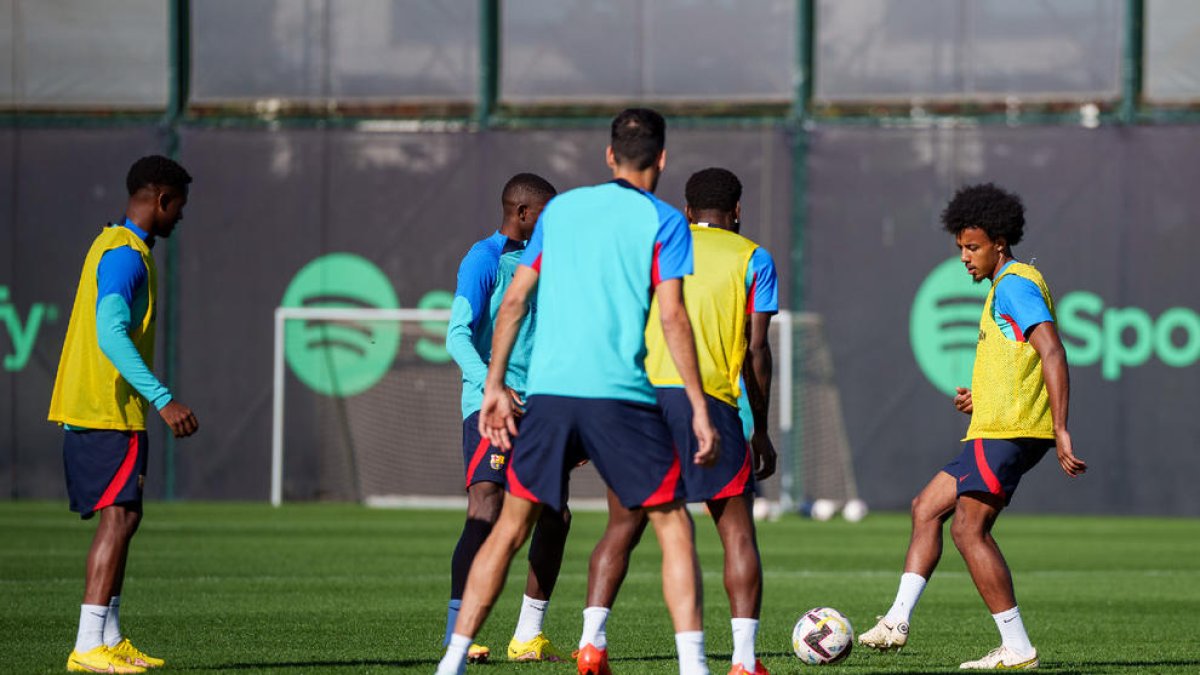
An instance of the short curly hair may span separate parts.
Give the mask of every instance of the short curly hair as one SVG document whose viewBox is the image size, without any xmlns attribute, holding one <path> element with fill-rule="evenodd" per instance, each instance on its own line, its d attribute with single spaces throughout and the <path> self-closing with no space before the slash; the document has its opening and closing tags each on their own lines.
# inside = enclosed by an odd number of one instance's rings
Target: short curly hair
<svg viewBox="0 0 1200 675">
<path fill-rule="evenodd" d="M 1022 240 L 1025 221 L 1023 203 L 1019 196 L 989 182 L 965 186 L 959 189 L 942 212 L 941 219 L 945 230 L 955 235 L 968 228 L 978 228 L 983 230 L 992 241 L 1003 238 L 1009 246 L 1014 246 Z"/>
<path fill-rule="evenodd" d="M 529 199 L 535 201 L 546 202 L 557 195 L 557 191 L 551 183 L 539 175 L 525 172 L 514 175 L 505 185 L 502 192 L 502 202 L 518 202 L 524 199 Z"/>
<path fill-rule="evenodd" d="M 177 188 L 183 190 L 192 182 L 192 178 L 180 164 L 166 157 L 159 155 L 150 155 L 139 159 L 130 167 L 126 180 L 126 184 L 129 195 L 132 196 L 145 187 L 152 185 Z"/>
<path fill-rule="evenodd" d="M 714 210 L 722 212 L 733 212 L 742 197 L 742 185 L 736 175 L 727 169 L 716 167 L 710 167 L 694 173 L 687 181 L 685 189 L 685 197 L 687 205 L 694 210 Z"/>
</svg>

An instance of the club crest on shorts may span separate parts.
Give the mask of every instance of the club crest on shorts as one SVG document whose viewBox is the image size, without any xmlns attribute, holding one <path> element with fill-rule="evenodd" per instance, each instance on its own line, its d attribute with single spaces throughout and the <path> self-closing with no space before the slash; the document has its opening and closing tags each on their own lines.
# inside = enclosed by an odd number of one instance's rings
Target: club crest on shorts
<svg viewBox="0 0 1200 675">
<path fill-rule="evenodd" d="M 489 464 L 492 469 L 496 471 L 502 470 L 505 464 L 506 458 L 503 454 L 493 453 L 490 456 Z"/>
</svg>

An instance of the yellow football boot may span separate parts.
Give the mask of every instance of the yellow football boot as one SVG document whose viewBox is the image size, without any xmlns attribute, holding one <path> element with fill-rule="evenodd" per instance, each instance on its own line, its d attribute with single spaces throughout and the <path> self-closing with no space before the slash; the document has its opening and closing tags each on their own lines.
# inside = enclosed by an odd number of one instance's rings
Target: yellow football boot
<svg viewBox="0 0 1200 675">
<path fill-rule="evenodd" d="M 477 664 L 487 663 L 490 655 L 490 650 L 488 647 L 472 643 L 468 649 L 466 663 Z"/>
<path fill-rule="evenodd" d="M 513 638 L 508 647 L 508 659 L 515 661 L 536 661 L 559 662 L 564 661 L 563 655 L 557 650 L 543 633 L 538 633 L 535 637 L 526 642 L 520 642 Z"/>
<path fill-rule="evenodd" d="M 110 651 L 119 657 L 126 659 L 130 664 L 145 668 L 156 668 L 161 667 L 166 663 L 163 659 L 150 656 L 135 647 L 128 638 L 124 638 L 120 643 L 114 647 L 110 647 Z"/>
<path fill-rule="evenodd" d="M 67 671 L 76 672 L 111 673 L 121 675 L 131 675 L 146 672 L 144 667 L 133 665 L 122 657 L 115 654 L 110 648 L 103 644 L 86 652 L 81 653 L 73 650 L 68 659 L 66 666 Z"/>
</svg>

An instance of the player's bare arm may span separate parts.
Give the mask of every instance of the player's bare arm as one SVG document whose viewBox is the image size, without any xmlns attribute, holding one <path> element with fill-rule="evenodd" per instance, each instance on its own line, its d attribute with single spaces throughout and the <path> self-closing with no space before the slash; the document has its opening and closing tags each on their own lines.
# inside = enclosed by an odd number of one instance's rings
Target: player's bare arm
<svg viewBox="0 0 1200 675">
<path fill-rule="evenodd" d="M 754 430 L 750 441 L 756 478 L 762 481 L 775 473 L 777 460 L 777 454 L 769 437 L 768 423 L 773 365 L 773 358 L 768 337 L 771 314 L 754 311 L 749 317 L 748 344 L 742 372 L 754 422 Z"/>
<path fill-rule="evenodd" d="M 973 402 L 971 389 L 962 387 L 956 387 L 956 394 L 953 400 L 955 408 L 959 411 L 969 415 L 973 412 Z"/>
<path fill-rule="evenodd" d="M 522 322 L 528 310 L 528 301 L 536 286 L 539 274 L 531 268 L 520 265 L 515 273 L 498 311 L 494 322 L 491 358 L 479 418 L 479 432 L 499 448 L 511 449 L 511 437 L 516 435 L 516 418 L 518 414 L 518 407 L 505 383 L 505 377 L 511 352 Z"/>
<path fill-rule="evenodd" d="M 1045 322 L 1031 328 L 1028 339 L 1041 358 L 1043 375 L 1049 400 L 1055 435 L 1057 459 L 1064 472 L 1073 477 L 1084 473 L 1087 469 L 1086 463 L 1075 456 L 1071 437 L 1067 427 L 1069 400 L 1069 375 L 1064 347 L 1053 323 Z"/>
<path fill-rule="evenodd" d="M 693 410 L 693 429 L 698 441 L 699 449 L 694 458 L 696 464 L 710 466 L 718 460 L 720 451 L 719 437 L 709 418 L 707 406 L 702 389 L 692 330 L 683 300 L 682 279 L 677 278 L 661 281 L 656 289 L 665 341 L 683 381 L 685 390 Z"/>
</svg>

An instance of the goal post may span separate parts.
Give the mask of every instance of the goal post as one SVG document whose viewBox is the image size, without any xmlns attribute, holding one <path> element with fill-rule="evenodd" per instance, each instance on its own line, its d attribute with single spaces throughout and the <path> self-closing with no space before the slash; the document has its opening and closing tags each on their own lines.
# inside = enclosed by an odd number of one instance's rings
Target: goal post
<svg viewBox="0 0 1200 675">
<path fill-rule="evenodd" d="M 270 500 L 276 507 L 286 499 L 335 499 L 376 504 L 457 505 L 462 499 L 460 372 L 443 347 L 450 311 L 443 309 L 391 309 L 348 307 L 278 307 L 274 316 Z M 828 366 L 828 352 L 817 315 L 782 311 L 773 319 L 769 336 L 775 357 L 770 428 L 779 456 L 778 477 L 764 482 L 763 493 L 786 511 L 794 510 L 813 490 L 845 494 L 845 485 L 831 488 L 813 483 L 813 479 L 852 478 L 849 450 Z M 571 498 L 603 499 L 603 487 L 593 467 L 585 466 L 572 476 Z M 817 377 L 813 391 L 799 378 Z"/>
<path fill-rule="evenodd" d="M 289 320 L 337 322 L 390 321 L 443 322 L 448 324 L 451 311 L 439 309 L 394 309 L 372 308 L 316 307 L 281 307 L 276 308 L 274 317 L 271 458 L 271 475 L 270 500 L 272 505 L 279 506 L 283 500 L 283 472 L 287 343 L 286 338 L 286 327 Z"/>
</svg>

